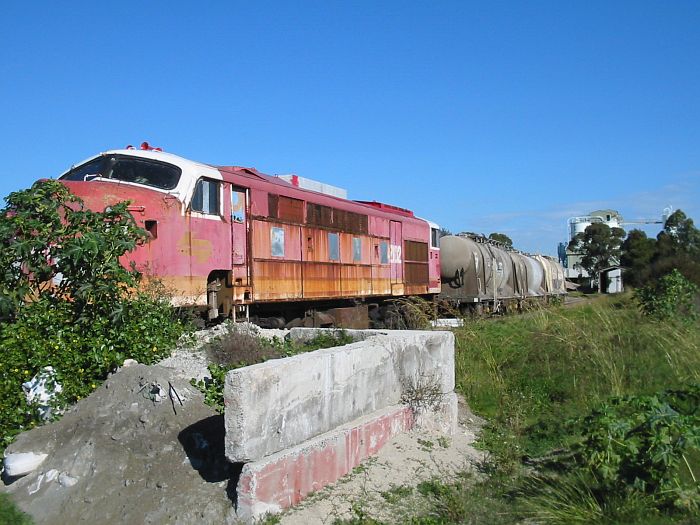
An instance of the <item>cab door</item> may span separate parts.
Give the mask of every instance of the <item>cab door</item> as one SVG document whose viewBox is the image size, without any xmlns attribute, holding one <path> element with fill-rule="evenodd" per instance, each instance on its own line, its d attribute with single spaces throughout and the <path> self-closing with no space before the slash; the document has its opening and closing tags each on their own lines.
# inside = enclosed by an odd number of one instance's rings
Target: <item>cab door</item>
<svg viewBox="0 0 700 525">
<path fill-rule="evenodd" d="M 248 193 L 248 189 L 234 186 L 231 189 L 231 236 L 233 283 L 235 285 L 249 285 L 248 258 L 248 238 L 249 234 L 248 207 L 249 198 Z"/>
<path fill-rule="evenodd" d="M 229 207 L 227 203 L 227 196 L 230 186 L 218 180 L 201 177 L 196 184 L 194 194 L 187 213 L 188 224 L 183 238 L 184 242 L 181 247 L 185 248 L 190 258 L 190 275 L 195 276 L 208 277 L 211 271 L 224 270 L 231 267 L 231 257 L 229 229 Z"/>
</svg>

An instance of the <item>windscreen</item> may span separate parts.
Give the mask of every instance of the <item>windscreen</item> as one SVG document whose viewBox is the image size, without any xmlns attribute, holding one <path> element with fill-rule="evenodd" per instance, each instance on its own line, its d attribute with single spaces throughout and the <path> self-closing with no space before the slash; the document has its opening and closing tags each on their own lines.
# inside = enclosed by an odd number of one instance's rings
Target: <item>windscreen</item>
<svg viewBox="0 0 700 525">
<path fill-rule="evenodd" d="M 88 162 L 71 170 L 60 178 L 60 180 L 77 181 L 89 181 L 99 177 L 101 178 L 140 184 L 166 190 L 174 189 L 177 185 L 182 171 L 176 166 L 153 160 L 121 156 L 113 156 L 111 157 L 101 157 Z"/>
</svg>

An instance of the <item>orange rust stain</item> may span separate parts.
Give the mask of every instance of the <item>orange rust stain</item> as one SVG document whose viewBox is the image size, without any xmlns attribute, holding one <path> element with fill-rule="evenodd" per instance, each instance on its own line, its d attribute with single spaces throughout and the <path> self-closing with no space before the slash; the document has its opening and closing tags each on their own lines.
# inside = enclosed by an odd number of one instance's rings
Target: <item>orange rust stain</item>
<svg viewBox="0 0 700 525">
<path fill-rule="evenodd" d="M 113 204 L 122 200 L 116 194 L 106 193 L 102 195 L 102 202 L 105 206 L 108 205 Z"/>
<path fill-rule="evenodd" d="M 186 231 L 182 237 L 177 241 L 177 246 L 182 255 L 194 257 L 199 264 L 206 263 L 211 257 L 213 252 L 212 240 L 194 238 L 191 231 Z"/>
<path fill-rule="evenodd" d="M 302 297 L 301 264 L 295 262 L 259 261 L 255 261 L 253 274 L 254 276 L 254 295 L 255 300 L 272 300 L 297 299 Z"/>
</svg>

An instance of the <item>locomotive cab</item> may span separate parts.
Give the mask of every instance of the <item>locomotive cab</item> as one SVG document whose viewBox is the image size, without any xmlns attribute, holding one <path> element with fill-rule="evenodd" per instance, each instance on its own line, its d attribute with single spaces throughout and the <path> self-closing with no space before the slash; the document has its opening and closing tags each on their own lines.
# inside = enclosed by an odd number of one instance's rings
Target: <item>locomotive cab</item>
<svg viewBox="0 0 700 525">
<path fill-rule="evenodd" d="M 128 209 L 138 225 L 148 231 L 149 239 L 145 244 L 124 257 L 123 264 L 132 264 L 147 277 L 158 276 L 172 294 L 174 303 L 201 306 L 207 306 L 207 289 L 212 277 L 231 269 L 231 251 L 232 229 L 230 185 L 224 184 L 220 172 L 211 167 L 151 148 L 139 150 L 131 149 L 109 151 L 86 160 L 61 175 L 59 179 L 84 201 L 88 208 L 99 211 L 118 202 L 129 201 Z"/>
</svg>

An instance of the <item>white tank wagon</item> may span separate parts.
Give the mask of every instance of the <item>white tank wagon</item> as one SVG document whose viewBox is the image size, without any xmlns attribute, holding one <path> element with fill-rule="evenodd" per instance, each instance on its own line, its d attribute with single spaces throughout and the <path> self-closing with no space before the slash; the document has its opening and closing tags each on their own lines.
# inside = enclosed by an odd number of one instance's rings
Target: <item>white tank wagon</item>
<svg viewBox="0 0 700 525">
<path fill-rule="evenodd" d="M 552 297 L 564 295 L 566 291 L 563 267 L 552 258 L 540 255 L 529 255 L 506 247 L 483 237 L 461 234 L 444 236 L 440 239 L 441 257 L 441 277 L 442 285 L 440 298 L 463 313 L 502 312 L 521 309 L 525 302 L 532 300 L 547 301 Z"/>
</svg>

